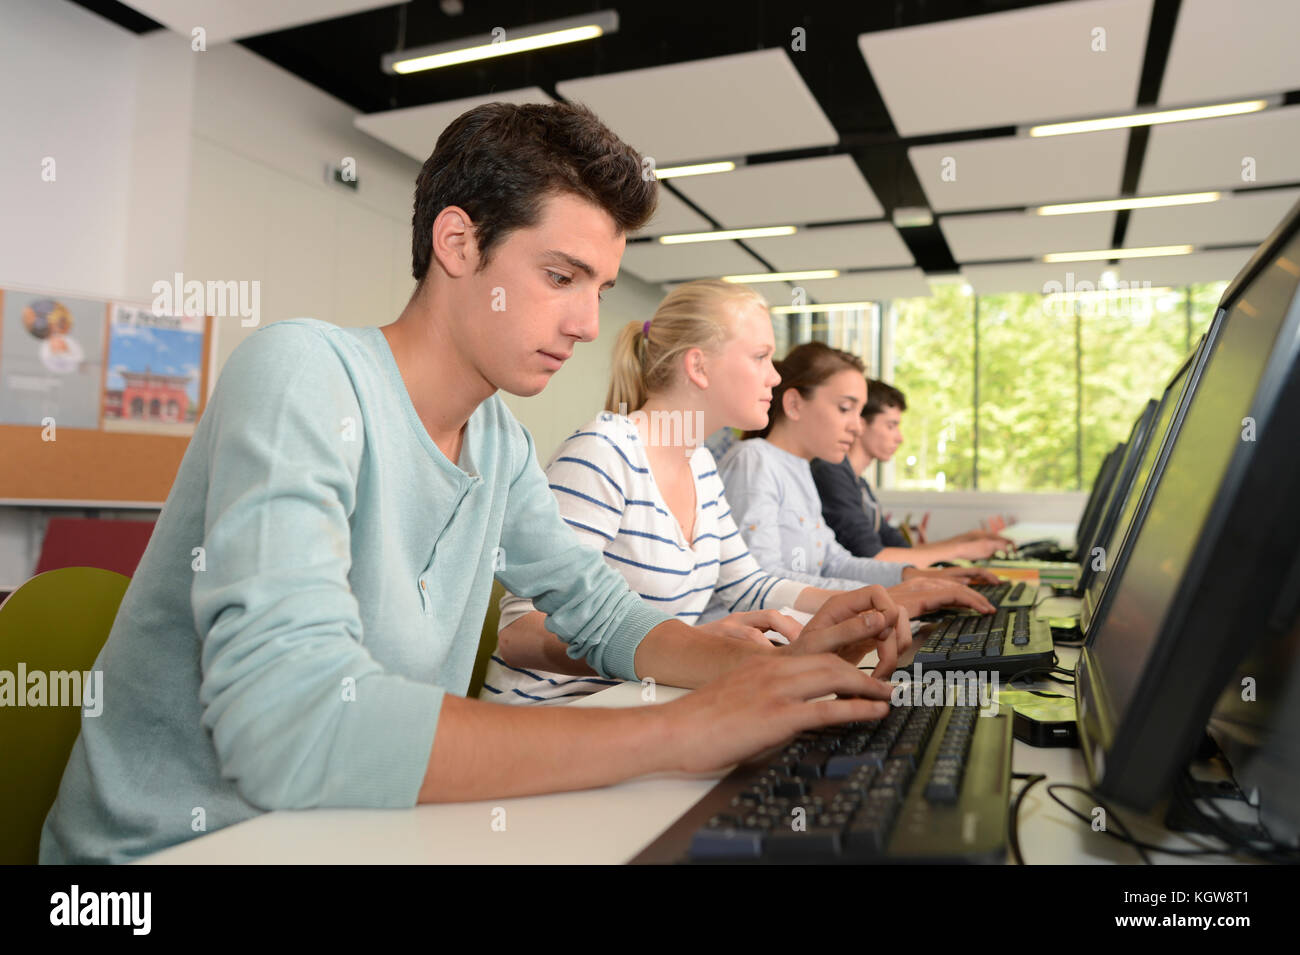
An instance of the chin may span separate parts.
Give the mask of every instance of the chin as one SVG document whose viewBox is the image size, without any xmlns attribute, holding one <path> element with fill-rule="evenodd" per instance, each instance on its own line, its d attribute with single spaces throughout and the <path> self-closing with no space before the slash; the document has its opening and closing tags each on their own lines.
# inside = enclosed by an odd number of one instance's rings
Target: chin
<svg viewBox="0 0 1300 955">
<path fill-rule="evenodd" d="M 494 383 L 497 388 L 509 394 L 519 397 L 532 397 L 541 393 L 551 381 L 552 373 L 543 373 L 539 375 L 506 380 Z"/>
</svg>

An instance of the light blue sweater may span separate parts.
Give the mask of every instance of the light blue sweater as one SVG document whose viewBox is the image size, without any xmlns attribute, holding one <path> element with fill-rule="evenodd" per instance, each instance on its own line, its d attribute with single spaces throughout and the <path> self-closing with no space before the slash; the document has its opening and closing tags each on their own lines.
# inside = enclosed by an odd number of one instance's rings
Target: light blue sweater
<svg viewBox="0 0 1300 955">
<path fill-rule="evenodd" d="M 383 332 L 299 319 L 266 325 L 232 353 L 184 457 L 175 482 L 95 668 L 104 672 L 104 708 L 99 718 L 85 717 L 42 834 L 41 862 L 123 862 L 277 808 L 414 806 L 426 771 L 444 693 L 466 693 L 494 573 L 511 592 L 532 598 L 556 634 L 579 648 L 600 675 L 634 680 L 633 654 L 645 633 L 668 617 L 642 603 L 596 551 L 580 543 L 561 518 L 528 434 L 495 395 L 470 417 L 458 468 L 439 451 L 415 412 Z"/>
</svg>

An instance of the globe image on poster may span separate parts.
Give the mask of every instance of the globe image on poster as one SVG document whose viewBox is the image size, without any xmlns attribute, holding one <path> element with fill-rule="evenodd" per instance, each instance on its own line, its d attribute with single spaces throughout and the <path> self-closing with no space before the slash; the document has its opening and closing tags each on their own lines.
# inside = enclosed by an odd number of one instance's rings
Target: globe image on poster
<svg viewBox="0 0 1300 955">
<path fill-rule="evenodd" d="M 73 323 L 71 315 L 64 305 L 52 299 L 36 299 L 22 310 L 22 321 L 26 330 L 36 338 L 44 340 L 53 335 L 67 334 L 71 330 Z"/>
</svg>

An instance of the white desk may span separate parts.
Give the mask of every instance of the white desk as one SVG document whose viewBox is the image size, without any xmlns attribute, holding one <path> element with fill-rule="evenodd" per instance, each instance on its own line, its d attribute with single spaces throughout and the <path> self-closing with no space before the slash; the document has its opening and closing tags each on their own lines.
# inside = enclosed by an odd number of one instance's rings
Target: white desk
<svg viewBox="0 0 1300 955">
<path fill-rule="evenodd" d="M 1074 539 L 1077 528 L 1076 523 L 1035 522 L 1037 523 L 1018 523 L 1010 525 L 1002 530 L 1001 534 L 1018 545 L 1034 540 L 1055 540 L 1063 550 L 1071 550 L 1075 545 Z"/>
<path fill-rule="evenodd" d="M 421 863 L 624 863 L 633 857 L 704 794 L 724 772 L 649 776 L 597 790 L 457 804 L 424 805 L 405 810 L 319 810 L 269 813 L 149 856 L 140 864 L 324 863 L 400 864 Z M 1022 852 L 1028 863 L 1106 864 L 1139 862 L 1134 851 L 1068 814 L 1049 797 L 1045 785 L 1052 782 L 1087 783 L 1082 755 L 1076 749 L 1037 749 L 1016 741 L 1013 752 L 1013 771 L 1045 773 L 1049 779 L 1037 785 L 1021 807 L 1019 830 Z M 642 705 L 640 684 L 624 683 L 569 705 L 622 707 Z M 1138 836 L 1156 844 L 1188 846 L 1129 811 L 1122 818 Z M 669 702 L 688 691 L 658 685 L 657 703 Z M 491 824 L 497 807 L 505 809 L 505 831 L 494 831 Z M 1062 664 L 1072 666 L 1078 651 L 1061 649 Z M 1075 806 L 1088 811 L 1082 795 L 1065 793 Z M 1200 860 L 1158 856 L 1161 863 Z"/>
</svg>

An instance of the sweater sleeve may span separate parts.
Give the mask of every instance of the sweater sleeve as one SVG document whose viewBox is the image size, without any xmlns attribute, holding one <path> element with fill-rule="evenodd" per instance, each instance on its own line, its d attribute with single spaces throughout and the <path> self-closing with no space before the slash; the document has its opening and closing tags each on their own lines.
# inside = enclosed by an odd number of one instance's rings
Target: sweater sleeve
<svg viewBox="0 0 1300 955">
<path fill-rule="evenodd" d="M 350 534 L 364 435 L 361 409 L 342 361 L 318 331 L 271 325 L 259 331 L 231 354 L 208 409 L 211 470 L 206 491 L 204 532 L 193 561 L 192 608 L 200 642 L 202 725 L 210 732 L 222 772 L 251 804 L 266 810 L 326 807 L 413 807 L 427 768 L 444 689 L 386 671 L 366 650 L 358 603 L 349 585 Z"/>
<path fill-rule="evenodd" d="M 507 549 L 503 566 L 496 575 L 511 593 L 530 600 L 547 616 L 545 627 L 570 645 L 570 656 L 581 657 L 602 677 L 638 680 L 633 663 L 636 649 L 649 630 L 670 618 L 649 606 L 630 590 L 624 577 L 606 563 L 603 553 L 578 539 L 574 528 L 565 522 L 547 477 L 535 461 L 532 438 L 521 425 L 523 460 L 511 486 L 502 538 Z M 616 517 L 612 512 L 591 525 L 612 536 L 610 520 Z M 611 487 L 610 506 L 617 495 Z"/>
<path fill-rule="evenodd" d="M 840 544 L 852 555 L 860 557 L 875 557 L 885 546 L 863 507 L 861 491 L 851 466 L 838 465 L 816 458 L 811 465 L 812 476 L 821 500 L 823 516 Z"/>
<path fill-rule="evenodd" d="M 720 540 L 719 551 L 719 574 L 714 594 L 724 602 L 727 613 L 792 606 L 808 584 L 764 571 L 747 547 L 735 523 L 731 508 L 725 496 L 721 479 L 715 473 L 706 488 L 715 495 L 721 512 L 717 520 L 717 529 Z"/>
</svg>

